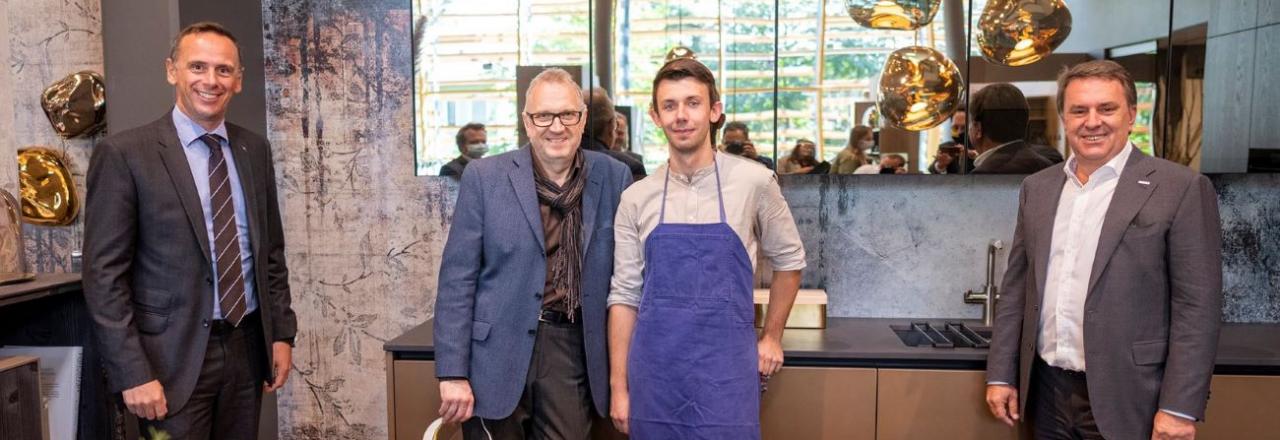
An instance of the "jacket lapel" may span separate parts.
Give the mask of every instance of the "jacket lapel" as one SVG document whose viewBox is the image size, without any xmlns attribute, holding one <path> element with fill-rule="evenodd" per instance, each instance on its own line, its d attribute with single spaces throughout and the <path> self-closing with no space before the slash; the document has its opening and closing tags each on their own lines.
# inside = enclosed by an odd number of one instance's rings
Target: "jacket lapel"
<svg viewBox="0 0 1280 440">
<path fill-rule="evenodd" d="M 584 171 L 588 180 L 584 189 L 581 202 L 583 218 L 582 224 L 583 232 L 583 245 L 580 250 L 584 258 L 590 245 L 595 227 L 600 197 L 602 174 L 593 169 L 591 157 L 584 157 Z M 586 154 L 585 151 L 579 151 L 578 154 Z"/>
<path fill-rule="evenodd" d="M 1086 302 L 1093 296 L 1094 287 L 1109 261 L 1129 224 L 1150 197 L 1157 183 L 1146 177 L 1156 170 L 1149 166 L 1140 150 L 1134 149 L 1120 177 L 1103 223 L 1089 281 Z M 1137 183 L 1142 179 L 1146 184 Z"/>
<path fill-rule="evenodd" d="M 509 178 L 520 205 L 525 214 L 528 223 L 540 246 L 545 253 L 545 240 L 537 196 L 533 168 L 531 146 L 525 146 L 520 153 L 513 155 L 513 161 L 516 167 L 509 172 Z"/>
<path fill-rule="evenodd" d="M 258 194 L 255 183 L 255 177 L 248 147 L 242 140 L 237 140 L 240 136 L 233 135 L 228 127 L 229 142 L 231 146 L 232 156 L 240 183 L 250 236 L 250 246 L 255 256 L 259 255 L 257 246 L 260 242 L 260 225 L 258 219 Z"/>
<path fill-rule="evenodd" d="M 1048 267 L 1050 257 L 1056 213 L 1067 177 L 1063 172 L 1055 172 L 1037 185 L 1036 190 L 1031 194 L 1032 198 L 1028 203 L 1034 203 L 1033 215 L 1028 218 L 1037 223 L 1029 226 L 1035 231 L 1033 237 L 1035 254 L 1034 267 L 1037 285 L 1035 291 L 1038 298 L 1042 298 L 1046 286 Z M 1061 166 L 1054 166 L 1060 170 Z"/>
<path fill-rule="evenodd" d="M 165 116 L 158 125 L 159 153 L 174 186 L 194 234 L 202 250 L 201 254 L 207 263 L 211 263 L 210 249 L 208 234 L 205 224 L 201 202 L 183 146 L 177 136 L 176 130 L 169 116 Z"/>
</svg>

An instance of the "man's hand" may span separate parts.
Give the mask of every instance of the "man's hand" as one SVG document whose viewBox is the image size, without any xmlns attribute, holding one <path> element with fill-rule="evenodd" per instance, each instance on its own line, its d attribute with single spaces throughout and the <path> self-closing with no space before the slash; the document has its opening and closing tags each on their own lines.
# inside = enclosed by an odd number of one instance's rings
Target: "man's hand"
<svg viewBox="0 0 1280 440">
<path fill-rule="evenodd" d="M 1016 421 L 1020 420 L 1020 416 L 1018 412 L 1019 399 L 1017 389 L 1010 385 L 994 384 L 987 386 L 986 397 L 986 401 L 993 416 L 1007 425 L 1013 427 Z"/>
<path fill-rule="evenodd" d="M 291 367 L 291 356 L 292 346 L 285 342 L 281 341 L 277 341 L 272 343 L 272 379 L 265 384 L 265 392 L 273 392 L 281 388 L 286 383 Z"/>
<path fill-rule="evenodd" d="M 122 395 L 125 404 L 130 413 L 147 420 L 163 420 L 167 413 L 167 404 L 163 387 L 157 379 L 123 391 Z"/>
<path fill-rule="evenodd" d="M 616 429 L 623 434 L 629 434 L 629 393 L 626 391 L 621 391 L 614 389 L 611 393 L 610 416 Z"/>
<path fill-rule="evenodd" d="M 779 340 L 775 338 L 767 336 L 762 336 L 758 342 L 758 368 L 760 373 L 767 376 L 772 375 L 779 371 L 784 361 L 784 354 Z"/>
<path fill-rule="evenodd" d="M 442 402 L 439 414 L 446 423 L 460 423 L 472 418 L 474 405 L 474 398 L 468 380 L 462 379 L 442 380 L 439 385 Z"/>
<path fill-rule="evenodd" d="M 1195 438 L 1196 428 L 1193 421 L 1166 413 L 1162 411 L 1157 411 L 1154 420 L 1154 427 L 1151 440 L 1192 440 Z"/>
</svg>

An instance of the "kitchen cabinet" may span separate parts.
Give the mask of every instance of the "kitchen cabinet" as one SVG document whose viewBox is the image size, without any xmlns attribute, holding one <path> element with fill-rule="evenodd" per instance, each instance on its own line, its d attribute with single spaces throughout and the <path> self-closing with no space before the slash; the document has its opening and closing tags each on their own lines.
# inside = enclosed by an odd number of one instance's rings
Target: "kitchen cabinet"
<svg viewBox="0 0 1280 440">
<path fill-rule="evenodd" d="M 953 440 L 976 439 L 988 440 L 1017 439 L 1017 431 L 1001 423 L 991 416 L 985 404 L 985 372 L 965 370 L 879 369 L 876 428 L 878 439 L 911 439 L 944 438 Z"/>
<path fill-rule="evenodd" d="M 1210 397 L 1205 416 L 1205 422 L 1198 427 L 1197 439 L 1209 440 L 1264 439 L 1280 437 L 1280 418 L 1277 414 L 1277 405 L 1280 405 L 1280 376 L 1226 375 L 1215 375 L 1212 381 Z"/>
<path fill-rule="evenodd" d="M 762 397 L 761 424 L 763 439 L 870 440 L 875 438 L 876 414 L 876 370 L 863 368 L 786 367 L 772 377 L 768 389 Z"/>
</svg>

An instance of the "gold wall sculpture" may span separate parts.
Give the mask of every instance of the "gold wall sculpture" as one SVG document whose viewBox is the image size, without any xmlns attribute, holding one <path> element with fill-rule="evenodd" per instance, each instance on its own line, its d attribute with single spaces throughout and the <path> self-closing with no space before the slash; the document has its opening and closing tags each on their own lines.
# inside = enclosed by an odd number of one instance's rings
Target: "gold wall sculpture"
<svg viewBox="0 0 1280 440">
<path fill-rule="evenodd" d="M 29 223 L 47 225 L 67 225 L 73 222 L 78 212 L 78 204 L 73 176 L 60 156 L 52 149 L 40 147 L 29 147 L 19 150 L 18 157 L 20 180 L 21 208 L 23 218 Z"/>
<path fill-rule="evenodd" d="M 0 189 L 0 284 L 32 279 L 35 275 L 28 271 L 25 256 L 25 251 L 19 202 L 7 191 Z"/>
<path fill-rule="evenodd" d="M 47 87 L 41 95 L 41 104 L 54 130 L 63 138 L 71 138 L 79 136 L 90 136 L 105 127 L 105 84 L 101 75 L 91 71 L 82 71 L 67 76 Z"/>
</svg>

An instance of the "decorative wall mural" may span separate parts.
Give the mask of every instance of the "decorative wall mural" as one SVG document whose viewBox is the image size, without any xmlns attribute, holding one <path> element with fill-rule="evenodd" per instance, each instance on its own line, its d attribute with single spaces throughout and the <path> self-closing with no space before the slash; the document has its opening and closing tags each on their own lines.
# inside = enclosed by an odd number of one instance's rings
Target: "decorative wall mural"
<svg viewBox="0 0 1280 440">
<path fill-rule="evenodd" d="M 894 51 L 888 58 L 880 76 L 878 105 L 883 121 L 893 126 L 907 130 L 918 131 L 935 127 L 950 117 L 960 105 L 964 88 L 963 80 L 957 66 L 949 59 L 935 49 L 922 46 L 911 46 Z"/>
<path fill-rule="evenodd" d="M 995 63 L 1011 66 L 1021 66 L 1036 62 L 1047 56 L 1068 38 L 1072 25 L 1072 17 L 1063 0 L 992 0 L 986 4 L 978 24 L 978 42 L 984 57 Z"/>
<path fill-rule="evenodd" d="M 51 149 L 39 147 L 30 147 L 19 150 L 18 155 L 22 216 L 27 221 L 34 224 L 51 225 L 68 225 L 74 221 L 78 212 L 75 183 L 71 173 L 59 155 Z"/>
<path fill-rule="evenodd" d="M 104 127 L 106 120 L 105 84 L 102 76 L 95 72 L 86 70 L 69 75 L 48 86 L 41 95 L 41 105 L 55 131 L 63 138 L 69 138 L 92 135 Z"/>
<path fill-rule="evenodd" d="M 849 14 L 854 21 L 865 27 L 876 29 L 913 30 L 931 23 L 939 8 L 941 0 L 846 0 L 845 4 Z"/>
</svg>

